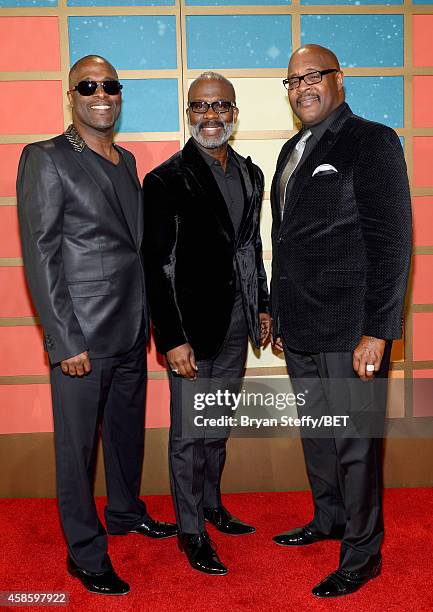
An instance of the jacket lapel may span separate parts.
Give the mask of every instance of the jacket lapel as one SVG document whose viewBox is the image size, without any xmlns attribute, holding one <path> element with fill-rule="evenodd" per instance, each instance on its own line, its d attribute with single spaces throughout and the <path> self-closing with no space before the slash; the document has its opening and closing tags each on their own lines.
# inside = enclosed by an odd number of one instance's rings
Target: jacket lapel
<svg viewBox="0 0 433 612">
<path fill-rule="evenodd" d="M 347 107 L 347 111 L 342 113 L 326 131 L 320 139 L 318 143 L 311 153 L 299 169 L 294 178 L 294 183 L 290 193 L 290 199 L 285 210 L 281 226 L 283 227 L 288 220 L 299 199 L 302 190 L 308 181 L 311 180 L 313 171 L 317 167 L 332 148 L 339 137 L 342 129 L 346 120 L 351 114 L 349 107 Z M 297 140 L 293 143 L 296 144 Z"/>
<path fill-rule="evenodd" d="M 114 144 L 116 149 L 122 157 L 132 180 L 137 188 L 137 198 L 135 203 L 131 202 L 129 211 L 125 210 L 126 203 L 120 201 L 124 216 L 128 224 L 129 229 L 135 243 L 140 246 L 142 240 L 143 230 L 143 218 L 142 195 L 141 186 L 139 182 L 135 165 L 132 160 L 128 155 L 124 155 L 122 149 Z"/>
<path fill-rule="evenodd" d="M 237 236 L 236 243 L 241 244 L 245 229 L 249 225 L 251 218 L 254 213 L 256 198 L 256 191 L 257 187 L 255 179 L 254 169 L 252 161 L 249 156 L 244 160 L 234 151 L 238 163 L 238 167 L 240 171 L 241 180 L 243 185 L 244 199 L 244 208 L 241 222 Z"/>
<path fill-rule="evenodd" d="M 207 203 L 218 219 L 227 235 L 228 240 L 234 242 L 235 238 L 235 234 L 233 226 L 227 206 L 209 167 L 206 163 L 190 138 L 183 148 L 182 157 L 193 178 L 200 188 Z"/>
</svg>

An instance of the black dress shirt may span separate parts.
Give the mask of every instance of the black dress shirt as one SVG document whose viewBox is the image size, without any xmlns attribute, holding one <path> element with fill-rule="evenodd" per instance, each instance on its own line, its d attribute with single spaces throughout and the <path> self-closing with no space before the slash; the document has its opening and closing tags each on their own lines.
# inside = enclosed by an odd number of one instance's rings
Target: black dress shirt
<svg viewBox="0 0 433 612">
<path fill-rule="evenodd" d="M 237 162 L 229 145 L 228 149 L 228 153 L 226 169 L 225 171 L 220 162 L 205 152 L 196 145 L 203 158 L 211 170 L 226 203 L 236 236 L 241 223 L 244 210 L 244 191 Z"/>
<path fill-rule="evenodd" d="M 94 151 L 92 151 L 97 158 L 111 182 L 124 214 L 129 218 L 126 219 L 129 227 L 136 228 L 138 220 L 137 219 L 138 212 L 137 203 L 137 188 L 130 174 L 121 154 L 119 154 L 119 161 L 117 165 Z"/>
</svg>

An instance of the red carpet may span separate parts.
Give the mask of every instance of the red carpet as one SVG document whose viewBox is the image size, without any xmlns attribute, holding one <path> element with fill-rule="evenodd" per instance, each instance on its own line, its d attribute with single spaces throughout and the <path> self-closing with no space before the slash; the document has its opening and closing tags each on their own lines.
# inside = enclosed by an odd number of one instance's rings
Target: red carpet
<svg viewBox="0 0 433 612">
<path fill-rule="evenodd" d="M 433 610 L 433 489 L 394 489 L 385 492 L 386 540 L 383 549 L 383 573 L 360 591 L 343 599 L 327 601 L 319 600 L 310 595 L 310 588 L 337 566 L 339 543 L 324 542 L 300 549 L 286 549 L 272 544 L 271 537 L 281 531 L 304 524 L 310 518 L 311 506 L 310 495 L 304 492 L 226 495 L 223 500 L 233 513 L 257 526 L 257 534 L 238 538 L 224 536 L 209 528 L 219 554 L 231 571 L 226 577 L 208 577 L 190 569 L 183 554 L 179 553 L 174 539 L 158 542 L 136 535 L 110 538 L 110 552 L 115 568 L 131 585 L 131 593 L 124 597 L 111 598 L 88 594 L 77 580 L 69 577 L 65 570 L 65 550 L 58 522 L 55 500 L 21 499 L 0 501 L 0 590 L 65 591 L 70 592 L 70 603 L 67 608 L 72 610 L 171 611 L 175 612 L 328 610 L 366 612 L 393 610 L 416 612 Z M 165 496 L 146 498 L 150 512 L 156 519 L 173 519 L 171 500 Z M 98 505 L 101 510 L 105 501 L 99 498 Z M 30 606 L 24 609 L 42 609 Z"/>
</svg>

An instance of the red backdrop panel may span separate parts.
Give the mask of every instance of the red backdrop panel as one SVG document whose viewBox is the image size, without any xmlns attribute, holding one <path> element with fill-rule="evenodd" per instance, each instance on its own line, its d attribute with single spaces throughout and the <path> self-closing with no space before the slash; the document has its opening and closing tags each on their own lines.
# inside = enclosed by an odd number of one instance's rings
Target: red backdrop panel
<svg viewBox="0 0 433 612">
<path fill-rule="evenodd" d="M 141 183 L 145 175 L 145 174 L 169 158 L 180 149 L 180 143 L 177 141 L 163 141 L 159 142 L 119 142 L 118 144 L 124 147 L 132 152 L 136 158 L 138 174 Z"/>
<path fill-rule="evenodd" d="M 0 267 L 0 317 L 20 317 L 35 316 L 36 313 L 27 288 L 23 267 Z"/>
<path fill-rule="evenodd" d="M 41 432 L 49 432 L 53 431 L 53 423 L 52 418 L 50 386 L 47 384 L 36 384 L 34 385 L 0 385 L 0 434 L 32 433 Z"/>
<path fill-rule="evenodd" d="M 433 303 L 433 255 L 416 255 L 413 259 L 414 263 L 413 268 L 413 304 L 428 304 Z"/>
<path fill-rule="evenodd" d="M 60 70 L 60 57 L 59 26 L 57 17 L 2 17 L 0 21 L 0 71 L 10 72 L 25 71 L 55 71 Z"/>
<path fill-rule="evenodd" d="M 431 111 L 431 101 L 433 98 L 433 76 L 413 76 L 413 125 L 415 128 L 422 127 L 433 127 L 433 114 Z"/>
<path fill-rule="evenodd" d="M 50 385 L 46 384 L 36 385 L 0 385 L 0 434 L 48 432 L 53 431 L 52 411 Z M 146 428 L 164 428 L 169 426 L 169 389 L 167 380 L 150 380 L 148 384 L 148 395 L 146 409 Z"/>
<path fill-rule="evenodd" d="M 416 361 L 433 360 L 433 313 L 413 313 L 413 359 Z"/>
<path fill-rule="evenodd" d="M 0 376 L 37 375 L 46 375 L 49 373 L 48 360 L 43 348 L 41 327 L 37 326 L 19 326 L 15 327 L 0 327 Z"/>
<path fill-rule="evenodd" d="M 146 411 L 146 428 L 162 428 L 169 427 L 170 419 L 169 413 L 170 395 L 168 380 L 148 380 Z"/>
<path fill-rule="evenodd" d="M 433 40 L 432 36 L 433 28 L 433 15 L 413 15 L 413 62 L 415 66 L 429 66 L 433 64 Z"/>
<path fill-rule="evenodd" d="M 21 257 L 21 248 L 19 234 L 17 212 L 16 206 L 0 206 L 0 257 Z"/>
<path fill-rule="evenodd" d="M 0 144 L 0 197 L 14 197 L 16 194 L 16 177 L 19 160 L 24 144 Z"/>
<path fill-rule="evenodd" d="M 63 131 L 63 112 L 62 103 L 63 97 L 61 81 L 16 81 L 14 82 L 0 82 L 0 134 L 56 134 Z"/>
<path fill-rule="evenodd" d="M 433 392 L 433 370 L 413 370 L 413 376 L 414 380 L 413 385 L 413 416 L 420 417 L 433 416 L 433 401 L 432 403 Z"/>
<path fill-rule="evenodd" d="M 414 237 L 414 246 L 433 246 L 433 196 L 424 196 L 422 197 L 414 197 L 412 201 L 413 209 Z"/>
<path fill-rule="evenodd" d="M 151 371 L 166 371 L 165 358 L 158 353 L 157 353 L 153 338 L 152 336 L 151 339 L 150 345 L 148 348 L 148 358 L 147 356 L 148 370 Z"/>
<path fill-rule="evenodd" d="M 433 137 L 413 137 L 413 162 L 414 166 L 413 177 L 413 185 L 416 187 L 428 187 L 433 186 L 432 162 L 433 158 Z"/>
</svg>

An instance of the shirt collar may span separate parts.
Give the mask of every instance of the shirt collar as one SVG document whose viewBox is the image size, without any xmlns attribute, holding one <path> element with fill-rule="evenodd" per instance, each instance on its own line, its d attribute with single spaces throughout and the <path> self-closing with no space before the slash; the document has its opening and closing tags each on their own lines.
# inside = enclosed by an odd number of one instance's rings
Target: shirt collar
<svg viewBox="0 0 433 612">
<path fill-rule="evenodd" d="M 329 115 L 324 120 L 317 124 L 303 129 L 310 129 L 311 132 L 316 141 L 320 140 L 326 131 L 334 122 L 346 108 L 347 106 L 345 102 L 340 105 Z"/>
<path fill-rule="evenodd" d="M 204 151 L 199 147 L 193 138 L 192 141 L 199 152 L 209 167 L 216 166 L 220 167 L 221 166 L 220 162 Z M 228 144 L 228 157 L 227 164 L 228 166 L 235 162 L 235 158 L 232 147 Z"/>
</svg>

